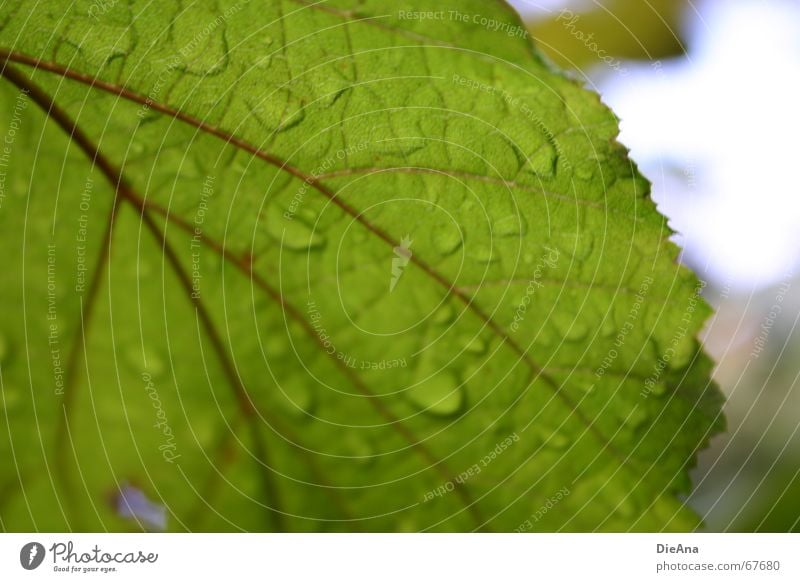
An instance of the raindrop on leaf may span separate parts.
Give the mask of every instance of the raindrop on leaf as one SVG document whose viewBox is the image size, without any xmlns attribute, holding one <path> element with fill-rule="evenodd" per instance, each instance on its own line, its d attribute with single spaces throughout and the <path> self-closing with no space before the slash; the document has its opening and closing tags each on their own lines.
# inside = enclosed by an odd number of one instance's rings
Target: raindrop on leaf
<svg viewBox="0 0 800 582">
<path fill-rule="evenodd" d="M 435 415 L 446 416 L 455 414 L 461 410 L 464 402 L 463 388 L 459 386 L 457 378 L 451 372 L 443 371 L 430 376 L 419 384 L 414 386 L 407 391 L 408 398 L 417 406 L 426 412 Z"/>
</svg>

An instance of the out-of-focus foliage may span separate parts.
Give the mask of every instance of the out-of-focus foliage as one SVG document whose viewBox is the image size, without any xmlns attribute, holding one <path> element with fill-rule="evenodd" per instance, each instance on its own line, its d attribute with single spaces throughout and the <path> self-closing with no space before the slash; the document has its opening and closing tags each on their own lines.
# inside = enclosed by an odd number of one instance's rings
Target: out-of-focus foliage
<svg viewBox="0 0 800 582">
<path fill-rule="evenodd" d="M 746 294 L 724 288 L 710 289 L 709 300 L 717 309 L 704 334 L 705 344 L 718 364 L 713 375 L 727 395 L 726 412 L 730 424 L 728 432 L 714 440 L 712 447 L 701 454 L 700 466 L 694 476 L 697 488 L 688 500 L 703 516 L 711 531 L 772 532 L 800 531 L 800 432 L 798 428 L 800 361 L 800 345 L 796 323 L 800 318 L 799 280 L 788 278 L 778 285 Z"/>
<path fill-rule="evenodd" d="M 681 35 L 681 24 L 688 2 L 680 0 L 595 0 L 591 3 L 581 2 L 568 4 L 566 9 L 532 16 L 529 23 L 529 29 L 543 51 L 560 66 L 569 69 L 579 69 L 600 62 L 602 58 L 655 60 L 677 56 L 684 52 L 684 44 Z"/>
</svg>

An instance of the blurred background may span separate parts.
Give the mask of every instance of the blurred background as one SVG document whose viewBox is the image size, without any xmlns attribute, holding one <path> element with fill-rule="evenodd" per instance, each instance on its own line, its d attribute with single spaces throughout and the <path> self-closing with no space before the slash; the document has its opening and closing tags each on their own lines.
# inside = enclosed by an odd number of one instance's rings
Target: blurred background
<svg viewBox="0 0 800 582">
<path fill-rule="evenodd" d="M 715 376 L 727 398 L 728 431 L 703 452 L 694 473 L 695 492 L 686 500 L 703 516 L 710 531 L 800 531 L 800 279 L 800 186 L 797 180 L 800 151 L 800 2 L 796 0 L 512 0 L 541 48 L 554 62 L 600 93 L 621 119 L 621 142 L 631 149 L 633 158 L 653 184 L 653 197 L 676 233 L 675 240 L 684 248 L 683 261 L 708 283 L 706 298 L 718 310 L 703 332 L 708 351 L 718 363 Z"/>
</svg>

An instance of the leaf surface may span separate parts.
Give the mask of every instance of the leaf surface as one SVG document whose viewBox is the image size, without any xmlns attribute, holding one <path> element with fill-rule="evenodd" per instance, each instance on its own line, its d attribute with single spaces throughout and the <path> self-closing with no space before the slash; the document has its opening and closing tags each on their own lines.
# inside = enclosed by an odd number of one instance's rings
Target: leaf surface
<svg viewBox="0 0 800 582">
<path fill-rule="evenodd" d="M 5 2 L 0 10 L 0 44 L 4 61 L 0 131 L 14 132 L 5 163 L 0 223 L 6 273 L 0 287 L 0 362 L 3 416 L 0 514 L 4 530 L 127 530 L 153 527 L 128 501 L 130 486 L 166 509 L 168 529 L 330 531 L 688 530 L 700 521 L 682 502 L 696 453 L 722 425 L 719 394 L 709 378 L 711 365 L 695 338 L 708 313 L 695 276 L 679 264 L 668 226 L 649 197 L 649 186 L 616 141 L 617 119 L 593 94 L 550 68 L 539 56 L 515 13 L 502 2 L 250 1 L 194 4 L 138 2 Z M 408 15 L 421 10 L 443 15 L 424 19 Z"/>
</svg>

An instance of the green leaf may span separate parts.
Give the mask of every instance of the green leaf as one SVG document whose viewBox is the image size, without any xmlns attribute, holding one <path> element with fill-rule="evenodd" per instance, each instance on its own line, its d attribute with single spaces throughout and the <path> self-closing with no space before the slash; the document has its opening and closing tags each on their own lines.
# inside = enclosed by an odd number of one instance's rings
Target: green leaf
<svg viewBox="0 0 800 582">
<path fill-rule="evenodd" d="M 678 262 L 670 231 L 649 197 L 649 187 L 615 139 L 618 121 L 594 95 L 545 65 L 512 10 L 502 2 L 245 1 L 195 5 L 142 2 L 7 2 L 0 8 L 4 145 L 0 226 L 6 273 L 0 286 L 2 401 L 0 515 L 4 530 L 133 530 L 159 527 L 146 500 L 164 506 L 169 530 L 495 530 L 688 530 L 701 522 L 683 503 L 696 453 L 722 425 L 718 389 L 708 380 L 711 364 L 694 337 L 708 314 L 695 277 Z M 414 19 L 407 13 L 440 10 L 443 18 Z"/>
</svg>

